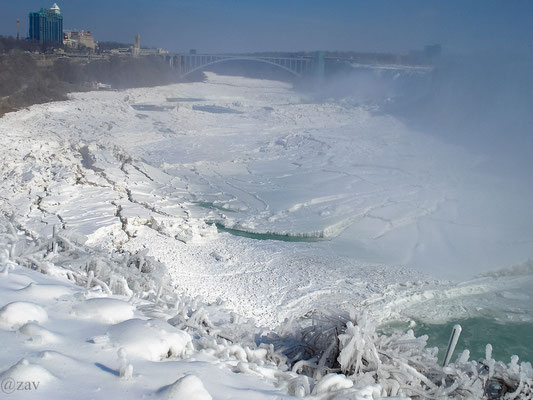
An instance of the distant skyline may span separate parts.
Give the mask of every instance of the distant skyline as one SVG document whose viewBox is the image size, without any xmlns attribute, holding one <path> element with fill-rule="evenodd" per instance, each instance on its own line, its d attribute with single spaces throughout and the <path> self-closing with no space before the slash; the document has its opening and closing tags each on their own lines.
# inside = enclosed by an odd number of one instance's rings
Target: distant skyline
<svg viewBox="0 0 533 400">
<path fill-rule="evenodd" d="M 411 49 L 419 49 L 428 44 L 439 43 L 449 52 L 488 51 L 514 51 L 533 54 L 533 0 L 500 1 L 486 0 L 367 0 L 284 0 L 257 1 L 253 0 L 111 0 L 66 0 L 57 2 L 64 16 L 65 29 L 90 29 L 97 41 L 117 41 L 131 44 L 136 33 L 140 34 L 143 46 L 163 47 L 172 51 L 185 51 L 194 48 L 201 52 L 222 52 L 326 50 L 397 52 L 405 53 Z M 26 37 L 28 29 L 28 13 L 52 6 L 53 0 L 25 0 L 18 2 L 3 1 L 0 19 L 0 35 L 16 36 L 16 18 L 21 19 L 21 36 Z"/>
</svg>

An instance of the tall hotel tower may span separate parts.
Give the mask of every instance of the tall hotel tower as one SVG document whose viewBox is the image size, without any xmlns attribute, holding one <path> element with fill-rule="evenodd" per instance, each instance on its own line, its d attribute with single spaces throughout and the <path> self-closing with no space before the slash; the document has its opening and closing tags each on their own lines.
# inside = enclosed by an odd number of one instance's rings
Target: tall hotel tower
<svg viewBox="0 0 533 400">
<path fill-rule="evenodd" d="M 42 9 L 38 12 L 31 12 L 29 15 L 29 39 L 37 41 L 41 43 L 51 43 L 62 44 L 63 40 L 63 18 L 60 9 L 56 3 L 49 9 Z"/>
</svg>

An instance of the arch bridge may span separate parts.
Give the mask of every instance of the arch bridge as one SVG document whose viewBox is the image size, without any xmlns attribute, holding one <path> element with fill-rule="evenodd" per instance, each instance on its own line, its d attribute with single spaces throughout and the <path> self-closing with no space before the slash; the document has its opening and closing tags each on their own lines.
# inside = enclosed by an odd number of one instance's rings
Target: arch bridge
<svg viewBox="0 0 533 400">
<path fill-rule="evenodd" d="M 179 54 L 175 55 L 168 55 L 167 60 L 173 67 L 177 69 L 181 79 L 192 73 L 203 69 L 209 66 L 221 63 L 233 61 L 243 61 L 258 62 L 275 66 L 288 72 L 297 77 L 302 77 L 314 71 L 314 57 L 284 57 L 266 56 L 244 55 L 230 55 L 196 54 Z"/>
</svg>

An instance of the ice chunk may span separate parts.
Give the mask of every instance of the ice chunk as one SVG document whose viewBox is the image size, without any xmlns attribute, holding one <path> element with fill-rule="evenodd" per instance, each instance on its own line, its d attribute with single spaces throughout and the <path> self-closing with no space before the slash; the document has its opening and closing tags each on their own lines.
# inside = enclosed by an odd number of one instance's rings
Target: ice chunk
<svg viewBox="0 0 533 400">
<path fill-rule="evenodd" d="M 201 219 L 190 218 L 186 221 L 179 218 L 174 218 L 154 217 L 153 215 L 150 222 L 152 227 L 159 232 L 165 235 L 187 243 L 190 242 L 196 243 L 216 238 L 217 234 L 216 226 L 207 224 Z"/>
<path fill-rule="evenodd" d="M 353 385 L 353 381 L 349 379 L 343 374 L 338 374 L 330 373 L 325 376 L 317 383 L 312 392 L 314 394 L 318 394 L 345 389 L 351 388 Z"/>
</svg>

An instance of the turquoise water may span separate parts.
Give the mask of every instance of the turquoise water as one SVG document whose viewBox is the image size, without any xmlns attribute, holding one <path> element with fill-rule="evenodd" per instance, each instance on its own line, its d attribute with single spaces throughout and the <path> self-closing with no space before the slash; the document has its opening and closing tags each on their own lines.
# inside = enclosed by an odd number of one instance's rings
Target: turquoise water
<svg viewBox="0 0 533 400">
<path fill-rule="evenodd" d="M 295 236 L 287 234 L 263 233 L 257 233 L 236 229 L 226 227 L 218 222 L 205 221 L 210 224 L 214 224 L 219 231 L 228 233 L 232 235 L 258 240 L 273 240 L 289 242 L 316 242 L 326 240 L 326 239 L 317 237 Z M 211 202 L 199 201 L 193 203 L 196 205 L 203 208 L 219 210 L 225 212 L 235 212 L 235 211 L 218 206 Z"/>
<path fill-rule="evenodd" d="M 442 361 L 454 325 L 458 323 L 463 327 L 452 361 L 456 360 L 457 356 L 465 349 L 470 349 L 470 359 L 475 360 L 485 356 L 485 347 L 488 342 L 493 346 L 493 358 L 508 363 L 512 355 L 518 355 L 521 361 L 533 362 L 533 323 L 511 323 L 505 324 L 486 318 L 470 318 L 448 323 L 443 325 L 427 324 L 417 321 L 414 331 L 416 336 L 428 334 L 428 347 L 439 347 L 439 360 Z"/>
<path fill-rule="evenodd" d="M 325 240 L 325 239 L 316 237 L 294 236 L 281 234 L 265 233 L 254 233 L 241 230 L 224 227 L 223 224 L 215 223 L 215 225 L 219 231 L 229 233 L 236 236 L 246 237 L 251 239 L 262 240 L 275 240 L 289 242 L 316 242 Z"/>
</svg>

